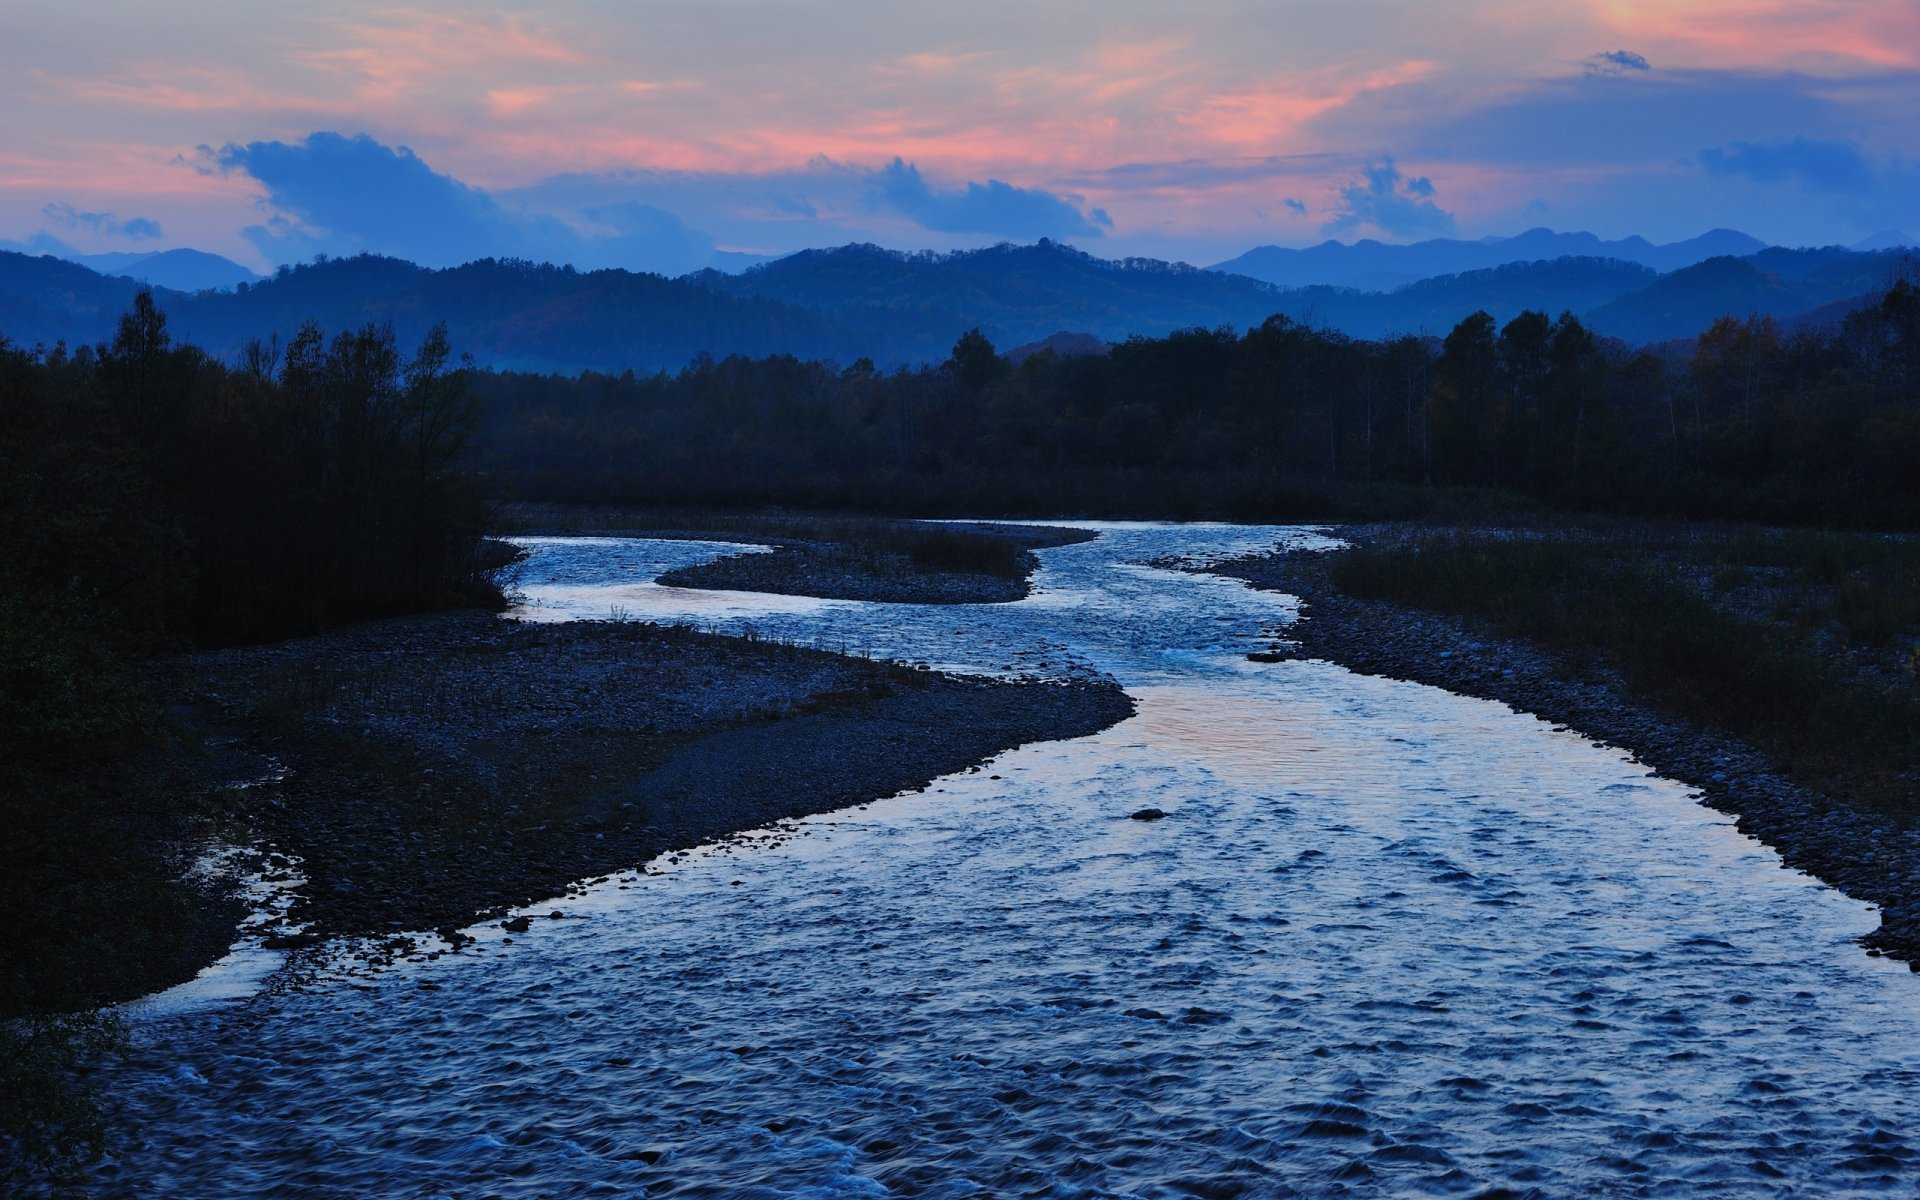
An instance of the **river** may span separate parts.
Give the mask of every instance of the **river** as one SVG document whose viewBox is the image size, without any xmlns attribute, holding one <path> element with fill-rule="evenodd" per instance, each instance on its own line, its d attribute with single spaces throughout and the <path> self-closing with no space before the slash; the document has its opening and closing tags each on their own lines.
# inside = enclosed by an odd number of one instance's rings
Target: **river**
<svg viewBox="0 0 1920 1200">
<path fill-rule="evenodd" d="M 93 1195 L 525 1197 L 1843 1195 L 1909 1193 L 1920 1174 L 1920 978 L 1853 945 L 1875 914 L 1802 874 L 1627 756 L 1496 704 L 1308 662 L 1248 661 L 1294 613 L 1290 600 L 1225 579 L 1143 566 L 1164 555 L 1218 556 L 1321 539 L 1310 529 L 1106 524 L 1095 542 L 1046 550 L 1035 596 L 1011 606 L 901 606 L 682 591 L 647 583 L 658 569 L 726 551 L 716 544 L 533 538 L 518 617 L 672 619 L 990 673 L 1111 673 L 1139 702 L 1138 716 L 1089 739 L 1026 746 L 919 793 L 787 825 L 753 842 L 692 853 L 595 884 L 508 945 L 492 925 L 463 953 L 371 972 L 339 972 L 238 1000 L 216 980 L 136 1011 L 136 1053 L 110 1082 L 127 1100 L 126 1144 L 89 1182 Z"/>
</svg>

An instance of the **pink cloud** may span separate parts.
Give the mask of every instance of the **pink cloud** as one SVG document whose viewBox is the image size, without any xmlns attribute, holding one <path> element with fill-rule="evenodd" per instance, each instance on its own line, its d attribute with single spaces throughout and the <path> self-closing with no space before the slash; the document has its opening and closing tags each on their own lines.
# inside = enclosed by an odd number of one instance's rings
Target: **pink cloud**
<svg viewBox="0 0 1920 1200">
<path fill-rule="evenodd" d="M 450 81 L 467 88 L 509 74 L 550 74 L 557 68 L 574 69 L 599 65 L 596 57 L 531 28 L 523 17 L 508 16 L 498 20 L 484 20 L 417 9 L 393 9 L 375 13 L 363 20 L 342 22 L 332 31 L 343 44 L 287 54 L 286 62 L 346 81 L 357 101 L 364 104 L 389 104 L 430 90 L 433 84 Z"/>
<path fill-rule="evenodd" d="M 1920 68 L 1920 7 L 1907 0 L 1691 0 L 1679 4 L 1654 0 L 1608 0 L 1595 6 L 1597 16 L 1625 39 L 1640 47 L 1660 47 L 1680 65 L 1729 69 L 1853 62 L 1879 67 Z"/>
<path fill-rule="evenodd" d="M 137 72 L 125 77 L 109 78 L 61 77 L 37 70 L 33 75 L 45 88 L 75 102 L 137 111 L 156 110 L 185 113 L 272 112 L 284 110 L 293 102 L 306 111 L 349 113 L 354 107 L 344 103 L 296 101 L 287 92 L 270 88 L 247 71 L 198 67 L 173 67 Z"/>
<path fill-rule="evenodd" d="M 76 178 L 139 192 L 208 186 L 153 167 L 183 144 L 302 136 L 321 129 L 372 133 L 477 186 L 508 189 L 559 173 L 659 170 L 751 176 L 791 171 L 821 155 L 874 170 L 900 155 L 946 186 L 985 178 L 1080 192 L 1126 228 L 1256 224 L 1287 195 L 1316 203 L 1351 181 L 1355 162 L 1388 154 L 1435 180 L 1460 216 L 1514 210 L 1549 187 L 1579 188 L 1500 143 L 1470 156 L 1498 162 L 1413 163 L 1414 154 L 1443 157 L 1438 134 L 1419 149 L 1404 141 L 1411 126 L 1458 133 L 1493 104 L 1521 104 L 1556 80 L 1580 82 L 1578 63 L 1597 51 L 1628 50 L 1648 57 L 1654 82 L 1682 72 L 1796 72 L 1841 81 L 1920 68 L 1920 5 L 1911 0 L 1586 0 L 1571 6 L 1492 4 L 1325 10 L 1310 20 L 1290 6 L 1201 3 L 1176 11 L 1139 0 L 1080 7 L 985 0 L 978 15 L 827 0 L 757 8 L 751 22 L 712 6 L 624 6 L 561 0 L 535 7 L 490 0 L 454 5 L 345 1 L 297 17 L 267 9 L 250 25 L 216 13 L 129 18 L 130 31 L 57 30 L 85 53 L 0 47 L 0 93 L 23 119 L 0 142 L 10 195 Z M 1919 152 L 1899 104 L 1839 96 L 1833 103 L 1879 114 L 1861 136 L 1883 154 Z M 1309 176 L 1232 178 L 1234 164 L 1321 153 L 1334 160 Z M 1133 179 L 1113 167 L 1195 160 L 1220 168 L 1200 183 Z M 134 162 L 107 148 L 142 141 L 166 149 Z"/>
<path fill-rule="evenodd" d="M 1194 135 L 1223 146 L 1265 153 L 1283 153 L 1307 148 L 1300 136 L 1306 123 L 1369 92 L 1414 82 L 1434 74 L 1437 65 L 1429 61 L 1414 60 L 1364 72 L 1356 77 L 1347 72 L 1327 71 L 1304 76 L 1275 77 L 1243 91 L 1217 94 L 1208 98 L 1183 118 Z"/>
</svg>

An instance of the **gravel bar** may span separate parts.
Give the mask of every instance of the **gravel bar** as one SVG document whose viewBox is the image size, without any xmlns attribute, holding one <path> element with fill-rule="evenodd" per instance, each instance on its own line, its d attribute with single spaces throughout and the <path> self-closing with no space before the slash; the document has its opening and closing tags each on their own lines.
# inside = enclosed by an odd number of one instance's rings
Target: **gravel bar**
<svg viewBox="0 0 1920 1200">
<path fill-rule="evenodd" d="M 176 704 L 221 752 L 208 758 L 229 808 L 262 849 L 297 858 L 305 880 L 292 915 L 309 926 L 302 943 L 332 935 L 456 929 L 493 914 L 562 894 L 570 884 L 779 820 L 843 808 L 918 788 L 1025 743 L 1090 735 L 1131 715 L 1134 703 L 1111 681 L 996 680 L 950 675 L 801 647 L 637 623 L 524 624 L 475 613 L 450 613 L 380 622 L 311 639 L 191 656 L 171 666 Z"/>
</svg>

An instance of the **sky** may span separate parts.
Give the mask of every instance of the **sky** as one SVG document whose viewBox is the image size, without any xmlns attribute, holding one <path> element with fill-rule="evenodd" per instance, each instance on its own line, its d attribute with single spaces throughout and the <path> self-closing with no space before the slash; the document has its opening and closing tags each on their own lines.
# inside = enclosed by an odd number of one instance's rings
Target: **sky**
<svg viewBox="0 0 1920 1200">
<path fill-rule="evenodd" d="M 1211 264 L 1261 244 L 1506 236 L 1537 226 L 1672 241 L 1727 226 L 1785 245 L 1849 244 L 1888 228 L 1920 234 L 1920 0 L 1622 0 L 1290 3 L 1273 0 L 992 0 L 931 4 L 891 0 L 588 0 L 290 4 L 274 0 L 7 0 L 0 32 L 0 248 L 63 247 L 90 253 L 196 246 L 262 269 L 324 253 L 386 252 L 434 266 L 499 255 L 679 273 L 744 255 L 859 242 L 937 251 L 1052 236 L 1104 257 L 1145 256 Z"/>
</svg>

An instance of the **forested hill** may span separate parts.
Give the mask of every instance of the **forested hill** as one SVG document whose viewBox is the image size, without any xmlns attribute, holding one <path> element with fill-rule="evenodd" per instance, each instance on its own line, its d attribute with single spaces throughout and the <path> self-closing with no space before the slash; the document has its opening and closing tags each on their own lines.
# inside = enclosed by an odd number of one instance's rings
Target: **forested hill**
<svg viewBox="0 0 1920 1200">
<path fill-rule="evenodd" d="M 1061 329 L 1079 330 L 1112 342 L 1187 328 L 1251 328 L 1276 312 L 1302 324 L 1368 339 L 1407 333 L 1444 334 L 1470 313 L 1483 310 L 1502 323 L 1523 311 L 1574 312 L 1602 334 L 1639 344 L 1695 337 L 1725 314 L 1791 319 L 1850 297 L 1869 304 L 1911 260 L 1910 251 L 1855 252 L 1836 247 L 1814 250 L 1763 249 L 1740 258 L 1717 256 L 1662 275 L 1652 267 L 1608 257 L 1566 256 L 1430 277 L 1383 292 L 1322 284 L 1282 288 L 1248 278 L 1153 260 L 1104 260 L 1044 239 L 1033 246 L 1006 246 L 943 255 L 898 253 L 867 245 L 805 252 L 732 276 L 709 272 L 689 278 L 732 295 L 764 297 L 826 314 L 884 339 L 880 361 L 937 361 L 958 333 L 976 325 L 1000 346 L 1030 343 Z"/>
<path fill-rule="evenodd" d="M 680 366 L 705 351 L 759 355 L 790 353 L 850 360 L 865 352 L 865 341 L 817 314 L 768 301 L 722 295 L 689 282 L 618 270 L 587 272 L 491 258 L 444 270 L 428 270 L 400 260 L 369 255 L 293 267 L 250 287 L 190 294 L 155 288 L 155 298 L 179 336 L 223 359 L 232 360 L 250 340 L 277 337 L 284 345 L 308 319 L 334 329 L 391 323 L 402 343 L 417 342 L 434 325 L 444 323 L 453 342 L 484 364 L 538 371 L 657 369 Z M 0 332 L 16 343 L 90 343 L 108 337 L 139 284 L 101 277 L 59 260 L 0 253 Z"/>
<path fill-rule="evenodd" d="M 1304 249 L 1263 245 L 1209 269 L 1247 276 L 1285 287 L 1325 285 L 1384 291 L 1435 276 L 1485 270 L 1514 263 L 1546 261 L 1566 257 L 1611 259 L 1643 266 L 1657 272 L 1671 272 L 1715 257 L 1751 255 L 1766 248 L 1766 244 L 1737 230 L 1717 229 L 1684 241 L 1658 245 L 1638 236 L 1606 241 L 1593 234 L 1536 228 L 1513 237 L 1481 240 L 1433 239 L 1407 244 L 1386 244 L 1366 238 L 1351 244 L 1331 240 Z"/>
<path fill-rule="evenodd" d="M 591 272 L 491 258 L 439 271 L 376 255 L 317 261 L 229 291 L 153 292 L 177 334 L 231 362 L 252 339 L 288 341 L 307 319 L 335 329 L 390 323 L 403 343 L 416 341 L 438 322 L 480 365 L 539 372 L 674 370 L 701 355 L 778 356 L 847 363 L 866 357 L 886 367 L 941 361 L 960 334 L 976 326 L 998 345 L 1018 347 L 1067 330 L 1111 343 L 1189 328 L 1247 330 L 1278 313 L 1304 325 L 1370 339 L 1404 333 L 1442 334 L 1476 310 L 1503 322 L 1522 311 L 1575 312 L 1598 333 L 1641 344 L 1696 336 L 1721 314 L 1837 318 L 1883 291 L 1909 260 L 1904 251 L 1778 250 L 1708 260 L 1664 275 L 1618 258 L 1565 257 L 1434 277 L 1382 293 L 1324 285 L 1283 289 L 1248 278 L 1153 260 L 1105 260 L 1044 240 L 949 254 L 906 254 L 864 245 L 803 252 L 733 276 L 710 271 L 675 279 L 617 269 Z M 0 252 L 0 335 L 17 345 L 90 344 L 106 339 L 142 284 L 50 258 Z"/>
<path fill-rule="evenodd" d="M 1644 288 L 1585 310 L 1591 325 L 1631 343 L 1648 343 L 1698 335 L 1722 315 L 1763 315 L 1787 320 L 1811 318 L 1831 322 L 1886 290 L 1895 278 L 1911 276 L 1916 260 L 1909 250 L 1862 253 L 1831 247 L 1802 250 L 1771 248 L 1743 258 L 1717 257 L 1662 276 Z M 1838 304 L 1836 311 L 1813 315 Z"/>
<path fill-rule="evenodd" d="M 1442 335 L 1467 314 L 1483 310 L 1502 322 L 1528 310 L 1581 312 L 1653 285 L 1661 278 L 1649 268 L 1611 259 L 1570 257 L 1547 261 L 1518 263 L 1422 280 L 1385 293 L 1324 286 L 1280 290 L 1280 313 L 1312 327 L 1334 329 L 1353 337 L 1380 338 L 1405 333 Z"/>
<path fill-rule="evenodd" d="M 959 338 L 943 365 L 890 373 L 787 358 L 702 360 L 672 375 L 557 377 L 477 372 L 471 382 L 487 413 L 488 478 L 518 497 L 575 502 L 867 508 L 938 515 L 1228 516 L 1255 520 L 1416 512 L 1450 487 L 1489 488 L 1572 509 L 1920 528 L 1920 287 L 1903 282 L 1828 330 L 1787 331 L 1770 318 L 1720 317 L 1694 344 L 1635 349 L 1596 335 L 1575 316 L 1525 312 L 1504 323 L 1475 312 L 1441 338 L 1356 339 L 1273 318 L 1245 334 L 1205 328 L 1125 341 L 1101 353 L 1029 353 L 1017 366 L 977 333 Z"/>
<path fill-rule="evenodd" d="M 1032 342 L 1067 328 L 1115 342 L 1131 336 L 1161 336 L 1178 328 L 1251 327 L 1287 306 L 1285 293 L 1258 281 L 1150 259 L 1104 260 L 1044 238 L 1034 245 L 1008 245 L 946 254 L 896 252 L 867 244 L 801 252 L 737 275 L 709 271 L 693 277 L 707 287 L 735 296 L 767 298 L 818 311 L 884 337 L 887 348 L 876 359 L 939 362 L 960 332 L 978 326 L 1000 345 Z"/>
<path fill-rule="evenodd" d="M 0 333 L 17 345 L 52 344 L 62 339 L 75 343 L 91 343 L 111 338 L 121 315 L 131 307 L 134 296 L 146 285 L 127 277 L 105 276 L 83 266 L 49 256 L 34 257 L 14 252 L 0 252 Z M 165 294 L 164 289 L 156 289 L 156 297 Z"/>
</svg>

